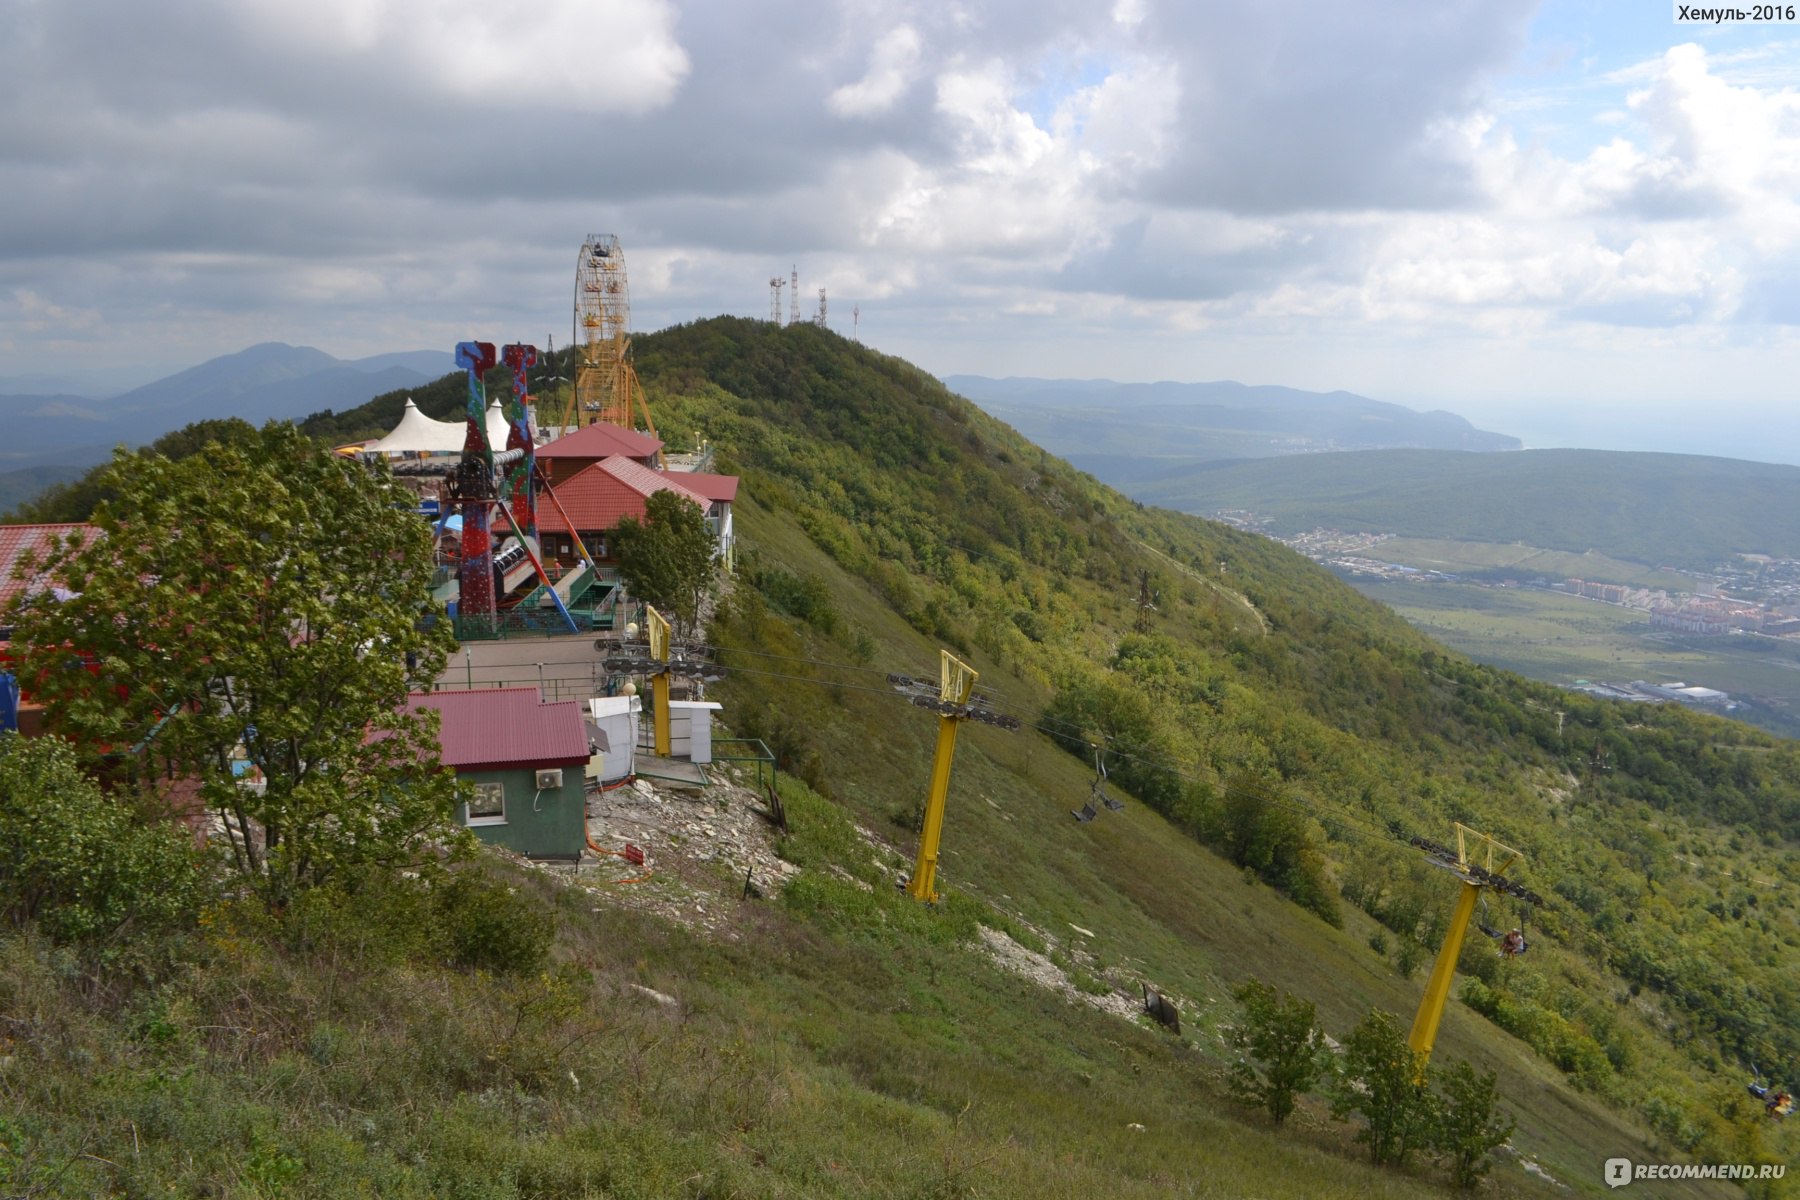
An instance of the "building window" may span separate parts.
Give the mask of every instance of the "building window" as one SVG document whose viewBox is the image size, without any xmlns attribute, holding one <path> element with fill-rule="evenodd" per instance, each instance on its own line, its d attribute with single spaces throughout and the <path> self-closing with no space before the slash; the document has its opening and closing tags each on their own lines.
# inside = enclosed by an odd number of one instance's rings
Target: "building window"
<svg viewBox="0 0 1800 1200">
<path fill-rule="evenodd" d="M 500 824 L 506 824 L 504 786 L 501 782 L 483 782 L 474 784 L 474 791 L 468 805 L 468 824 L 472 826 Z"/>
</svg>

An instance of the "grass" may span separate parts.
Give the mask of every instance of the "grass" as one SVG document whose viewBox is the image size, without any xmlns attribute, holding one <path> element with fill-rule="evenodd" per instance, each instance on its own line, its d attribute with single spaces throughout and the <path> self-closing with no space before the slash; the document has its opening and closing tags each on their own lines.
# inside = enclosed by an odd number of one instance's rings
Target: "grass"
<svg viewBox="0 0 1800 1200">
<path fill-rule="evenodd" d="M 1107 967 L 1077 984 L 1105 983 L 1135 995 L 1140 979 L 1180 1005 L 1192 1067 L 1205 1077 L 1224 1068 L 1223 1048 L 1212 1032 L 1234 1018 L 1229 989 L 1251 975 L 1316 1001 L 1326 1028 L 1341 1036 L 1376 1004 L 1411 1020 L 1423 975 L 1407 980 L 1366 945 L 1375 923 L 1348 905 L 1344 930 L 1331 929 L 1193 842 L 1139 803 L 1080 826 L 1067 815 L 1087 797 L 1092 769 L 1027 730 L 1015 734 L 971 723 L 959 741 L 939 872 L 939 888 L 1018 919 L 1068 946 L 1074 925 L 1095 933 L 1079 943 Z M 921 711 L 895 717 L 891 701 L 862 692 L 795 685 L 796 704 L 813 695 L 816 717 L 811 728 L 844 809 L 890 844 L 889 860 L 911 864 L 912 830 L 889 819 L 897 811 L 910 812 L 924 795 L 936 721 Z M 1612 1153 L 1652 1156 L 1648 1144 L 1599 1099 L 1571 1092 L 1559 1072 L 1454 1000 L 1438 1053 L 1501 1072 L 1503 1094 L 1521 1122 L 1514 1144 L 1558 1178 L 1578 1184 L 1598 1178 L 1597 1162 Z M 907 627 L 779 517 L 759 513 L 754 526 L 758 551 L 789 568 L 831 580 L 833 601 L 847 626 L 868 631 L 883 653 L 870 668 L 922 674 L 936 657 L 936 646 Z M 976 651 L 967 656 L 1011 712 L 1032 713 L 1050 694 L 1040 679 L 1018 675 Z M 1345 1154 L 1349 1132 L 1315 1115 L 1315 1136 Z M 1510 1162 L 1497 1173 L 1503 1187 L 1528 1193 L 1539 1186 Z M 1202 1090 L 1215 1112 L 1233 1111 L 1216 1081 Z M 984 1045 L 1002 1047 L 1008 1039 L 984 1022 Z M 815 646 L 812 656 L 842 659 L 827 646 Z M 1069 1016 L 1106 1023 L 1098 1013 Z"/>
</svg>

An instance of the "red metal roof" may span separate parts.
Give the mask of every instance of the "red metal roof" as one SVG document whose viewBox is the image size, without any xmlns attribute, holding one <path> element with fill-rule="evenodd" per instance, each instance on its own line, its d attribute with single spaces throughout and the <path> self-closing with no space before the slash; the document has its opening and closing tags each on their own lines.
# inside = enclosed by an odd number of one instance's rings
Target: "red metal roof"
<svg viewBox="0 0 1800 1200">
<path fill-rule="evenodd" d="M 734 501 L 739 484 L 739 477 L 698 472 L 673 472 L 673 477 L 684 487 L 712 501 L 729 503 Z"/>
<path fill-rule="evenodd" d="M 712 501 L 682 485 L 687 476 L 662 474 L 620 455 L 588 466 L 552 488 L 557 501 L 578 530 L 613 530 L 625 515 L 643 520 L 648 496 L 659 491 L 673 491 L 706 510 Z M 565 533 L 569 531 L 556 506 L 546 499 L 536 506 L 540 533 Z"/>
<path fill-rule="evenodd" d="M 411 693 L 406 704 L 409 712 L 431 707 L 441 713 L 439 737 L 442 763 L 458 770 L 501 769 L 583 764 L 590 758 L 582 704 L 576 700 L 544 703 L 535 687 Z"/>
<path fill-rule="evenodd" d="M 18 559 L 29 550 L 41 558 L 49 550 L 52 541 L 76 531 L 84 537 L 84 546 L 99 534 L 98 528 L 87 524 L 64 524 L 10 525 L 0 526 L 0 607 L 35 581 L 24 576 Z"/>
<path fill-rule="evenodd" d="M 618 455 L 630 458 L 646 458 L 656 455 L 664 445 L 662 441 L 641 433 L 603 422 L 597 422 L 536 448 L 536 456 L 544 458 L 586 458 L 598 460 Z"/>
</svg>

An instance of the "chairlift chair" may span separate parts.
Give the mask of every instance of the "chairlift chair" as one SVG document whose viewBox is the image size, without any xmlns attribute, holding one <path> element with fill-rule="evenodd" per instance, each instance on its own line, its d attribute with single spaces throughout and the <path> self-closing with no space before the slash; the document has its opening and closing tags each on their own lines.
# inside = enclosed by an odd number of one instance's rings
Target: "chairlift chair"
<svg viewBox="0 0 1800 1200">
<path fill-rule="evenodd" d="M 1108 776 L 1102 760 L 1102 752 L 1096 751 L 1096 777 L 1092 786 L 1093 798 L 1098 799 L 1107 810 L 1115 812 L 1122 811 L 1126 806 L 1107 792 L 1102 785 Z M 1091 799 L 1088 807 L 1092 806 Z"/>
</svg>

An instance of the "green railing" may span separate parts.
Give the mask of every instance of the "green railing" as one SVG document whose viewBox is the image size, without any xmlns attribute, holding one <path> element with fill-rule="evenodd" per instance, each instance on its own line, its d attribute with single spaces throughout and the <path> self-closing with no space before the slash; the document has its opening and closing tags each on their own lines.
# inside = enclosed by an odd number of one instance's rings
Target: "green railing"
<svg viewBox="0 0 1800 1200">
<path fill-rule="evenodd" d="M 713 739 L 713 762 L 752 762 L 756 764 L 756 788 L 763 795 L 769 819 L 785 833 L 788 829 L 785 811 L 779 793 L 777 759 L 762 740 L 750 738 Z M 729 754 L 719 753 L 720 747 L 742 746 L 748 751 L 753 749 L 755 753 Z"/>
</svg>

